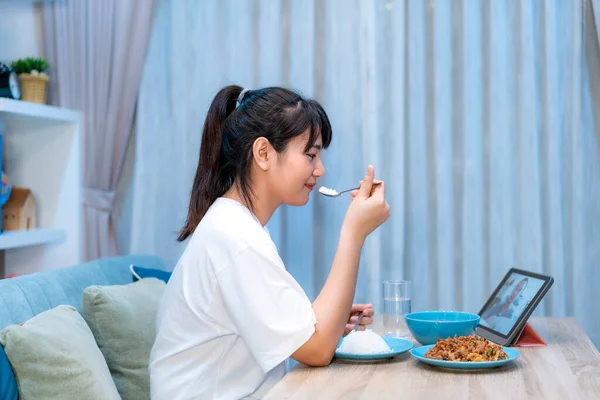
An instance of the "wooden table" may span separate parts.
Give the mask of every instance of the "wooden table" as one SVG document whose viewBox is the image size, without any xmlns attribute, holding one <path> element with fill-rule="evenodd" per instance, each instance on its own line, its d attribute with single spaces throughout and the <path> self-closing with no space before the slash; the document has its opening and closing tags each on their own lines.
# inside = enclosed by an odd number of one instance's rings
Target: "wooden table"
<svg viewBox="0 0 600 400">
<path fill-rule="evenodd" d="M 315 368 L 299 365 L 292 369 L 267 395 L 264 399 L 365 399 L 369 400 L 390 399 L 503 399 L 600 399 L 600 354 L 574 318 L 531 318 L 530 323 L 548 344 L 547 347 L 526 348 L 518 346 L 521 356 L 515 362 L 484 372 L 466 372 L 435 368 L 420 362 L 407 353 L 393 359 L 372 363 L 361 363 L 335 360 L 329 367 Z M 375 320 L 373 327 L 374 331 L 380 332 L 381 321 Z"/>
</svg>

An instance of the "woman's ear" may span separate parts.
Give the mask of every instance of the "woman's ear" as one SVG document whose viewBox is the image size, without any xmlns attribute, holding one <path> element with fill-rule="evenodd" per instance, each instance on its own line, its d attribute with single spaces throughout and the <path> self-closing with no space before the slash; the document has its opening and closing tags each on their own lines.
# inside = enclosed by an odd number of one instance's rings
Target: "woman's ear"
<svg viewBox="0 0 600 400">
<path fill-rule="evenodd" d="M 268 140 L 263 137 L 259 137 L 254 141 L 252 149 L 253 153 L 253 157 L 255 162 L 261 170 L 265 171 L 269 170 L 270 167 L 273 160 L 272 154 L 274 150 L 272 146 Z"/>
</svg>

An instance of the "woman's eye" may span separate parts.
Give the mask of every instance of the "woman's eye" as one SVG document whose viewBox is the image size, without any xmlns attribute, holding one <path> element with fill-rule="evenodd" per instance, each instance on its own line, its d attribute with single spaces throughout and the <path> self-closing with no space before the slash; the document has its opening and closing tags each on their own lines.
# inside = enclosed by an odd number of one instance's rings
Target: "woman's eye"
<svg viewBox="0 0 600 400">
<path fill-rule="evenodd" d="M 313 154 L 307 154 L 311 159 L 311 160 L 315 158 L 317 156 Z"/>
</svg>

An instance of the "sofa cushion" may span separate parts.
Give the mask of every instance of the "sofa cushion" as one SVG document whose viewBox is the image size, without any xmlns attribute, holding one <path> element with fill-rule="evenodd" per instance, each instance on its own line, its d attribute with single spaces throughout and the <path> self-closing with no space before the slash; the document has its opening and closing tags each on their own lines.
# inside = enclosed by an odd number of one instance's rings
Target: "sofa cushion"
<svg viewBox="0 0 600 400">
<path fill-rule="evenodd" d="M 132 275 L 133 281 L 136 281 L 147 278 L 156 278 L 168 283 L 172 273 L 164 270 L 152 268 L 142 267 L 131 263 L 130 268 Z"/>
<path fill-rule="evenodd" d="M 13 324 L 19 324 L 44 311 L 49 310 L 59 305 L 71 305 L 80 310 L 83 290 L 91 285 L 114 285 L 132 283 L 131 272 L 129 268 L 130 264 L 141 265 L 148 268 L 164 269 L 164 264 L 159 257 L 144 255 L 124 255 L 126 256 L 108 257 L 88 262 L 67 268 L 51 270 L 9 279 L 0 279 L 0 329 Z"/>
<path fill-rule="evenodd" d="M 111 400 L 120 398 L 110 374 L 107 364 L 97 346 L 91 331 L 81 316 L 74 307 L 62 305 L 37 315 L 21 325 L 11 325 L 0 331 L 0 340 L 12 365 L 18 383 L 21 400 L 36 399 L 62 399 Z"/>
<path fill-rule="evenodd" d="M 90 327 L 95 337 L 96 341 L 106 360 L 119 393 L 124 400 L 133 399 L 150 399 L 150 390 L 148 366 L 150 354 L 155 338 L 155 328 L 156 316 L 160 300 L 166 285 L 163 281 L 155 278 L 149 278 L 125 285 L 101 286 L 96 285 L 86 288 L 83 293 L 82 306 L 82 314 Z"/>
<path fill-rule="evenodd" d="M 13 371 L 5 352 L 3 347 L 0 344 L 0 399 L 5 400 L 18 400 L 18 392 L 17 385 Z"/>
</svg>

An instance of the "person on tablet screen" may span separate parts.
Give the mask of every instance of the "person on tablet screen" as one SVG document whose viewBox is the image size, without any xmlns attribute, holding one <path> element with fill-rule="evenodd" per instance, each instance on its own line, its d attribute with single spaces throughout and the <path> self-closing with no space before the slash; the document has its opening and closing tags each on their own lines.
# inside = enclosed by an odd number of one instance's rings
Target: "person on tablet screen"
<svg viewBox="0 0 600 400">
<path fill-rule="evenodd" d="M 490 325 L 493 329 L 498 330 L 498 326 L 502 326 L 508 323 L 511 327 L 517 317 L 520 315 L 520 311 L 522 307 L 522 294 L 528 283 L 528 278 L 523 278 L 514 288 L 508 297 L 503 301 L 499 301 L 493 306 L 487 310 L 482 315 L 482 319 Z M 503 332 L 506 329 L 502 329 Z"/>
</svg>

